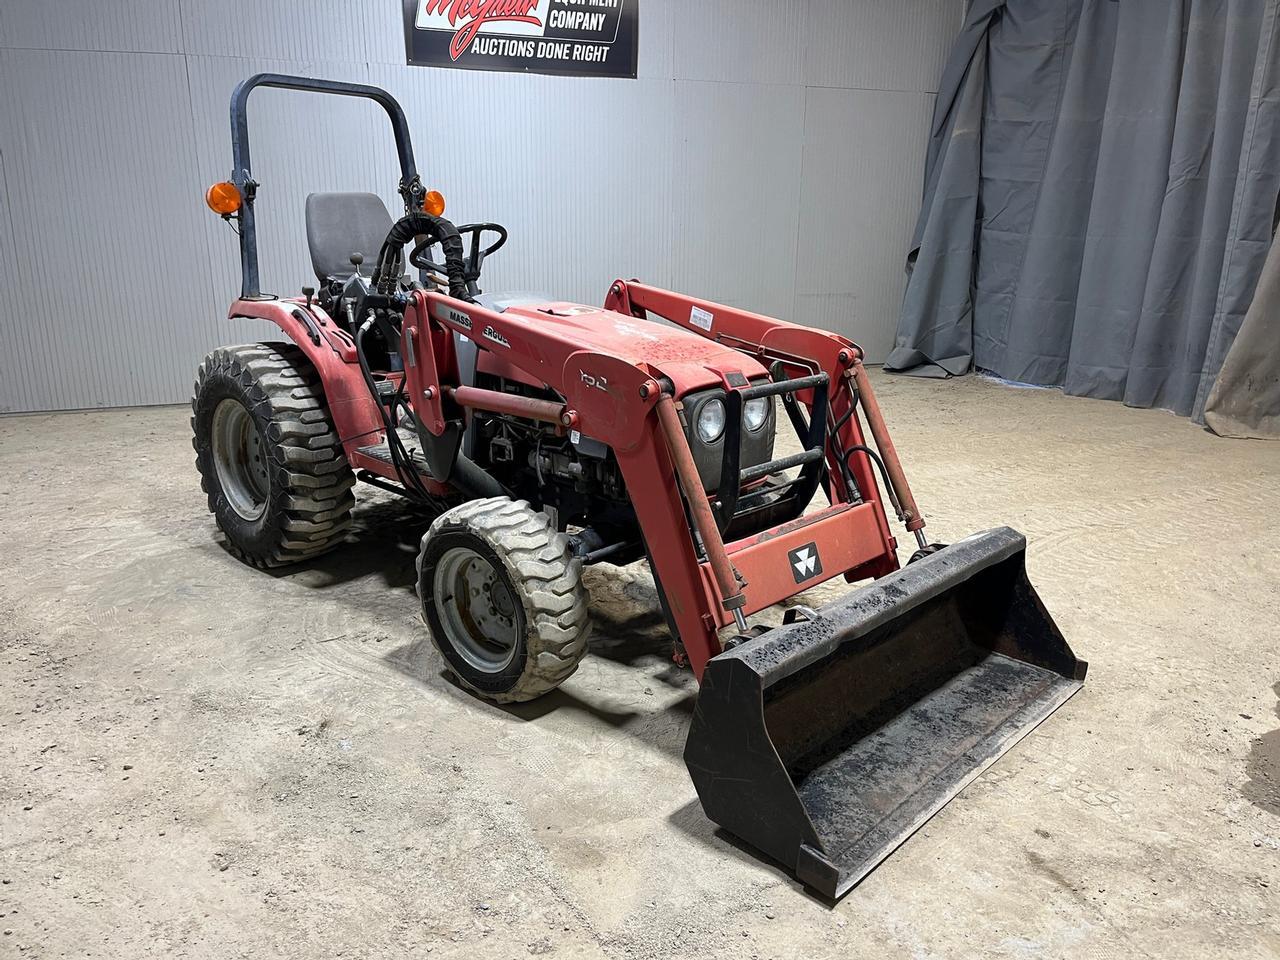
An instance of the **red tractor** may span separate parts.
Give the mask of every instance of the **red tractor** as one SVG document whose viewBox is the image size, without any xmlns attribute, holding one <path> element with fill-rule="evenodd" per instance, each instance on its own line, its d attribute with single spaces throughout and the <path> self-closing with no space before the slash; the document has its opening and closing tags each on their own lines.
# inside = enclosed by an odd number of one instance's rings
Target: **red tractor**
<svg viewBox="0 0 1280 960">
<path fill-rule="evenodd" d="M 417 566 L 423 617 L 448 670 L 474 694 L 500 702 L 534 699 L 567 680 L 586 652 L 590 627 L 583 567 L 649 561 L 678 662 L 691 668 L 701 686 L 684 756 L 707 816 L 793 869 L 804 883 L 830 898 L 842 895 L 961 788 L 1079 688 L 1085 673 L 1024 575 L 1024 538 L 1004 527 L 944 547 L 930 542 L 877 404 L 858 346 L 844 337 L 628 281 L 613 282 L 603 306 L 480 292 L 482 268 L 508 239 L 497 223 L 454 225 L 442 217 L 444 200 L 419 180 L 403 112 L 388 92 L 372 87 L 263 73 L 241 83 L 232 96 L 233 179 L 210 188 L 207 203 L 239 228 L 243 288 L 228 314 L 271 321 L 284 341 L 217 349 L 200 364 L 193 403 L 194 446 L 209 505 L 231 551 L 251 565 L 269 567 L 302 561 L 343 545 L 359 480 L 421 503 L 438 515 L 423 538 Z M 306 203 L 307 234 L 317 283 L 294 298 L 262 293 L 259 282 L 246 101 L 260 85 L 370 98 L 387 110 L 395 133 L 405 214 L 395 221 L 373 194 L 311 194 Z M 752 617 L 836 576 L 869 583 L 819 610 L 790 604 L 783 625 L 770 628 Z M 917 540 L 912 562 L 900 570 L 888 512 Z M 773 456 L 777 420 L 795 431 L 797 452 Z"/>
</svg>

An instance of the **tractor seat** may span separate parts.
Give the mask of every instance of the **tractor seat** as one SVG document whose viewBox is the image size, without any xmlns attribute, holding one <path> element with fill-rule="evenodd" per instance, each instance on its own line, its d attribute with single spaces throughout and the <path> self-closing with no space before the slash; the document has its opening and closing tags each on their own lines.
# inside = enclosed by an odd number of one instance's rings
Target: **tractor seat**
<svg viewBox="0 0 1280 960">
<path fill-rule="evenodd" d="M 393 224 L 392 218 L 380 197 L 371 193 L 349 192 L 308 194 L 305 206 L 306 231 L 312 265 L 317 277 L 322 283 L 332 279 L 344 280 L 355 272 L 350 259 L 352 253 L 359 252 L 365 257 L 359 271 L 366 276 L 371 275 L 384 242 Z"/>
</svg>

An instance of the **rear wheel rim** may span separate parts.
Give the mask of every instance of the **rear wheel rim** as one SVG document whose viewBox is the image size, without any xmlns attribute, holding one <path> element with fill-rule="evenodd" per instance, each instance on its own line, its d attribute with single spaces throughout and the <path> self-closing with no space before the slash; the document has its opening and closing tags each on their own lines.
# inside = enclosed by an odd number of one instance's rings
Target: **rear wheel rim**
<svg viewBox="0 0 1280 960">
<path fill-rule="evenodd" d="M 266 509 L 270 488 L 267 452 L 259 429 L 250 413 L 239 400 L 228 398 L 221 401 L 214 410 L 211 431 L 211 445 L 215 467 L 221 489 L 233 511 L 245 521 L 255 521 L 262 517 Z"/>
<path fill-rule="evenodd" d="M 511 664 L 517 654 L 520 628 L 517 604 L 505 579 L 491 561 L 468 547 L 455 547 L 442 554 L 433 574 L 433 597 L 437 613 L 449 644 L 465 662 L 475 670 L 488 674 L 500 674 Z"/>
</svg>

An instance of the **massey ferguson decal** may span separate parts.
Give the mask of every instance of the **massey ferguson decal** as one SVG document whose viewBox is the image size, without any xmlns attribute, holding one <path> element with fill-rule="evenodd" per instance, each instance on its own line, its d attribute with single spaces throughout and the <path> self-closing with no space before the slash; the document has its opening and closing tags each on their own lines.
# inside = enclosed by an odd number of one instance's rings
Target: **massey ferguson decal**
<svg viewBox="0 0 1280 960">
<path fill-rule="evenodd" d="M 794 580 L 798 584 L 819 576 L 823 573 L 823 569 L 816 542 L 811 542 L 788 552 L 788 558 Z"/>
<path fill-rule="evenodd" d="M 506 337 L 492 326 L 488 324 L 483 331 L 483 336 L 487 339 L 504 347 L 510 348 L 510 344 Z"/>
<path fill-rule="evenodd" d="M 637 70 L 638 0 L 403 0 L 407 61 L 415 65 L 572 75 L 634 78 Z"/>
</svg>

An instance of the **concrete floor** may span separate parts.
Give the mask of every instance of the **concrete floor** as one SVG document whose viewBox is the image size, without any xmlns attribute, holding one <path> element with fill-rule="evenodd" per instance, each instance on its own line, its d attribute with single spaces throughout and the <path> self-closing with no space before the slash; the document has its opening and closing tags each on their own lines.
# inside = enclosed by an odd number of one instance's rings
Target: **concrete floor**
<svg viewBox="0 0 1280 960">
<path fill-rule="evenodd" d="M 424 635 L 412 589 L 413 550 L 427 520 L 364 488 L 358 528 L 344 552 L 277 576 L 246 569 L 222 550 L 197 488 L 185 410 L 174 408 L 0 419 L 0 956 L 431 957 L 1066 957 L 1280 957 L 1280 543 L 1273 528 L 1280 491 L 1280 444 L 1219 440 L 1172 415 L 968 380 L 944 383 L 878 377 L 884 409 L 938 540 L 1006 522 L 1028 534 L 1030 575 L 1077 653 L 1092 663 L 1085 689 L 955 800 L 834 909 L 807 897 L 790 878 L 721 838 L 702 817 L 680 757 L 695 686 L 666 660 L 651 579 L 641 569 L 590 572 L 598 617 L 593 653 L 560 693 L 511 711 L 474 701 L 446 681 Z"/>
</svg>

